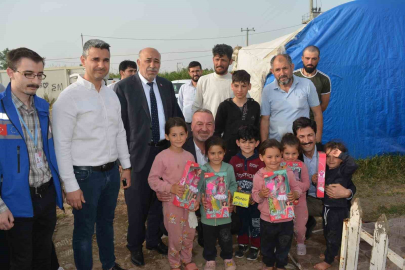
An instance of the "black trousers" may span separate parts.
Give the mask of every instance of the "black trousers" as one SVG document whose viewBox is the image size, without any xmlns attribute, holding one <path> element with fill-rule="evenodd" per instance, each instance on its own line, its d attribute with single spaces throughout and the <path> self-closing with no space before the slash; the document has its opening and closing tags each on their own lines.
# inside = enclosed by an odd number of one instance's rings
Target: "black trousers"
<svg viewBox="0 0 405 270">
<path fill-rule="evenodd" d="M 34 213 L 34 218 L 14 218 L 14 227 L 6 232 L 7 239 L 10 249 L 10 270 L 34 270 L 38 269 L 45 270 L 52 270 L 51 260 L 52 256 L 52 237 L 56 224 L 56 194 L 54 185 L 51 184 L 42 199 L 36 196 L 32 198 L 32 202 Z"/>
<path fill-rule="evenodd" d="M 272 267 L 276 266 L 278 268 L 285 269 L 285 267 L 288 263 L 288 254 L 291 247 L 292 240 L 293 236 L 293 229 L 294 225 L 292 221 L 277 223 L 273 223 L 265 221 L 261 219 L 260 222 L 261 244 L 261 250 L 263 257 L 263 263 L 268 267 Z"/>
<path fill-rule="evenodd" d="M 202 224 L 203 228 L 204 238 L 204 247 L 203 256 L 205 260 L 210 261 L 214 261 L 217 254 L 216 245 L 217 239 L 221 248 L 220 257 L 225 260 L 228 259 L 232 259 L 233 255 L 233 241 L 231 231 L 231 223 L 217 226 L 213 226 Z"/>
<path fill-rule="evenodd" d="M 325 260 L 324 261 L 329 264 L 333 263 L 335 256 L 337 256 L 341 246 L 342 235 L 343 227 L 343 223 L 344 219 L 348 218 L 348 208 L 329 208 L 325 206 L 323 210 L 323 225 L 324 235 L 326 242 Z"/>
<path fill-rule="evenodd" d="M 144 240 L 146 240 L 146 247 L 156 247 L 161 241 L 161 237 L 163 234 L 161 228 L 163 221 L 162 203 L 158 200 L 155 192 L 150 187 L 148 183 L 148 178 L 150 170 L 156 155 L 167 147 L 150 147 L 150 151 L 144 168 L 139 172 L 132 172 L 131 177 L 131 187 L 125 190 L 125 199 L 127 206 L 129 226 L 128 225 L 127 243 L 128 241 L 127 248 L 132 252 L 141 251 Z M 146 231 L 145 224 L 147 220 L 147 229 Z"/>
</svg>

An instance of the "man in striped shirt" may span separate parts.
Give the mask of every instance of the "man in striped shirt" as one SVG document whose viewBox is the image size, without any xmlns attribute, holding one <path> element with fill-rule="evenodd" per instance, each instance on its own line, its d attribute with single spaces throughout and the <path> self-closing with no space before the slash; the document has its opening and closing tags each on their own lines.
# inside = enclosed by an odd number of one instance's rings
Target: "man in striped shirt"
<svg viewBox="0 0 405 270">
<path fill-rule="evenodd" d="M 320 51 L 318 47 L 311 45 L 305 48 L 302 55 L 303 68 L 294 71 L 294 75 L 311 80 L 315 86 L 317 91 L 322 111 L 323 113 L 327 108 L 329 103 L 331 90 L 331 82 L 330 77 L 316 68 L 320 59 Z M 312 111 L 311 113 L 311 119 L 313 119 Z"/>
</svg>

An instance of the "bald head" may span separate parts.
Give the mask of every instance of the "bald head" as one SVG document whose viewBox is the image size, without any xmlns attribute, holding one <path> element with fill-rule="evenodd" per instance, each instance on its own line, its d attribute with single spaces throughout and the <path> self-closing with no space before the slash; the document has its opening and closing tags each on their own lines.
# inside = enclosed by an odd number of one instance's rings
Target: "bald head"
<svg viewBox="0 0 405 270">
<path fill-rule="evenodd" d="M 151 82 L 155 79 L 159 71 L 161 62 L 161 56 L 159 52 L 155 49 L 153 48 L 143 48 L 139 53 L 139 58 L 137 62 L 139 69 L 140 74 L 147 80 Z"/>
</svg>

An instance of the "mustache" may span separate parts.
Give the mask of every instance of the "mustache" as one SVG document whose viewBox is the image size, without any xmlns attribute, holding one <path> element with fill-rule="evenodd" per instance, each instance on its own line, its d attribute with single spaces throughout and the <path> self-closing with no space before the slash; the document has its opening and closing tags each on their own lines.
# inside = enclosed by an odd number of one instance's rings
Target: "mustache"
<svg viewBox="0 0 405 270">
<path fill-rule="evenodd" d="M 36 88 L 37 90 L 40 86 L 41 85 L 35 84 L 28 84 L 27 87 Z"/>
<path fill-rule="evenodd" d="M 306 143 L 301 143 L 302 146 L 307 145 L 313 144 L 313 142 L 310 142 Z"/>
<path fill-rule="evenodd" d="M 148 71 L 158 72 L 158 69 L 156 68 L 147 68 L 147 72 Z"/>
</svg>

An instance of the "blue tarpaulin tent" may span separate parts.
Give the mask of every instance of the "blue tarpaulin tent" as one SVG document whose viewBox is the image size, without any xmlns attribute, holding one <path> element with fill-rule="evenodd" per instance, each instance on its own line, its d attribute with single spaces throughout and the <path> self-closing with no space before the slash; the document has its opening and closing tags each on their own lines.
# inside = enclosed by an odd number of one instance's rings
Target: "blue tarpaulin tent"
<svg viewBox="0 0 405 270">
<path fill-rule="evenodd" d="M 324 122 L 323 143 L 333 139 L 339 139 L 346 143 L 352 155 L 358 158 L 362 158 L 389 153 L 396 153 L 405 154 L 405 4 L 405 0 L 358 0 L 341 5 L 322 14 L 313 20 L 285 46 L 287 53 L 291 56 L 296 68 L 302 68 L 301 54 L 304 48 L 309 45 L 315 45 L 319 47 L 321 52 L 321 59 L 317 68 L 329 75 L 332 81 L 332 87 L 331 98 L 328 109 L 324 112 Z M 266 85 L 275 79 L 272 76 L 267 78 Z"/>
</svg>

